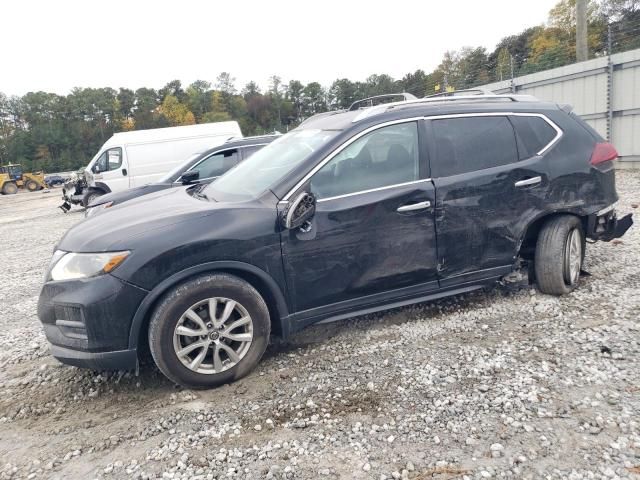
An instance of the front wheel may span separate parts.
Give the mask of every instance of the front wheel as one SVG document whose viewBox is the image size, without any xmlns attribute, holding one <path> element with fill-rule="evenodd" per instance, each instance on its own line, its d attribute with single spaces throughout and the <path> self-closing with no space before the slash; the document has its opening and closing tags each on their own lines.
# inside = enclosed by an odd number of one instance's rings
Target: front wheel
<svg viewBox="0 0 640 480">
<path fill-rule="evenodd" d="M 267 347 L 270 331 L 270 319 L 268 309 L 262 297 L 251 285 L 239 278 L 228 274 L 209 274 L 187 281 L 167 293 L 154 312 L 149 327 L 149 345 L 153 359 L 163 374 L 176 383 L 189 388 L 209 388 L 231 382 L 246 375 L 256 366 Z"/>
<path fill-rule="evenodd" d="M 538 238 L 535 255 L 535 275 L 539 289 L 544 293 L 555 295 L 562 295 L 572 291 L 578 286 L 585 250 L 585 239 L 581 222 L 579 218 L 571 215 L 563 215 L 551 219 L 543 225 Z"/>
<path fill-rule="evenodd" d="M 25 182 L 25 187 L 26 187 L 28 191 L 33 192 L 37 190 L 38 190 L 38 183 L 33 180 L 27 180 L 26 184 Z"/>
</svg>

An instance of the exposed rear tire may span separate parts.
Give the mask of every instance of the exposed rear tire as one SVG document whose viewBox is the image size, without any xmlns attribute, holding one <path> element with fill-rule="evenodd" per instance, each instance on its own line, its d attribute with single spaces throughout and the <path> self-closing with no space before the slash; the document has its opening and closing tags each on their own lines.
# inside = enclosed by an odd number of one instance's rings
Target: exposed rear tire
<svg viewBox="0 0 640 480">
<path fill-rule="evenodd" d="M 258 292 L 248 283 L 233 275 L 220 273 L 200 276 L 179 285 L 166 294 L 153 313 L 149 327 L 149 345 L 153 359 L 164 375 L 177 384 L 190 388 L 210 388 L 234 381 L 248 374 L 257 365 L 268 345 L 270 330 L 270 319 L 267 306 Z"/>
<path fill-rule="evenodd" d="M 585 249 L 585 237 L 580 219 L 572 215 L 562 215 L 551 219 L 544 224 L 539 234 L 536 245 L 535 258 L 535 274 L 538 287 L 541 292 L 554 295 L 560 295 L 572 292 L 578 285 Z"/>
<path fill-rule="evenodd" d="M 17 185 L 13 182 L 8 182 L 3 185 L 2 192 L 3 194 L 8 195 L 17 194 L 18 190 L 18 189 Z"/>
</svg>

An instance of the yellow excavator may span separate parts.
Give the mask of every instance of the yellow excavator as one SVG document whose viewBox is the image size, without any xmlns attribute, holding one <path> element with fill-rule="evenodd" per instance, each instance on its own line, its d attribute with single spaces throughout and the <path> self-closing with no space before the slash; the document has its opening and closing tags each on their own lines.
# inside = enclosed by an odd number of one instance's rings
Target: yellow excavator
<svg viewBox="0 0 640 480">
<path fill-rule="evenodd" d="M 23 172 L 23 167 L 19 164 L 8 164 L 10 165 L 0 166 L 0 192 L 3 194 L 16 194 L 19 188 L 25 188 L 29 191 L 34 191 L 46 188 L 46 184 L 44 180 L 44 172 L 39 172 L 27 173 Z"/>
</svg>

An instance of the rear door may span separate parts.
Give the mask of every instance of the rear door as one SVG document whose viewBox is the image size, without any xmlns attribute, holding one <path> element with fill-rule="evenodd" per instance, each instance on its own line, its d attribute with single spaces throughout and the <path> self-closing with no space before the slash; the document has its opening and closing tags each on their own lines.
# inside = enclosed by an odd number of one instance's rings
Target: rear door
<svg viewBox="0 0 640 480">
<path fill-rule="evenodd" d="M 311 191 L 317 198 L 316 213 L 305 228 L 283 231 L 282 236 L 282 249 L 288 287 L 294 311 L 310 317 L 411 296 L 437 288 L 436 250 L 433 214 L 434 188 L 427 176 L 425 160 L 421 162 L 418 121 L 410 121 L 376 128 L 353 141 L 323 165 L 295 195 L 302 191 Z"/>
<path fill-rule="evenodd" d="M 436 222 L 440 284 L 444 287 L 484 278 L 500 276 L 510 271 L 526 226 L 544 210 L 546 193 L 549 185 L 544 151 L 537 150 L 532 143 L 528 147 L 517 137 L 509 114 L 468 114 L 456 116 L 432 117 L 428 123 L 431 170 L 436 192 Z M 536 127 L 542 126 L 553 139 L 556 133 L 541 117 L 531 115 Z M 529 115 L 518 115 L 517 123 L 530 122 Z"/>
</svg>

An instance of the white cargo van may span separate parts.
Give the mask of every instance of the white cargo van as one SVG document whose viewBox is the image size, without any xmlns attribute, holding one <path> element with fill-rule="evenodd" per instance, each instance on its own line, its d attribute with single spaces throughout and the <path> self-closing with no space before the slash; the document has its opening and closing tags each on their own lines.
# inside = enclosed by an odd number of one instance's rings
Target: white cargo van
<svg viewBox="0 0 640 480">
<path fill-rule="evenodd" d="M 241 139 L 242 135 L 238 122 L 233 121 L 222 122 L 115 133 L 101 148 L 85 169 L 85 177 L 87 185 L 86 195 L 96 196 L 111 192 L 116 192 L 155 181 L 193 154 L 221 144 L 232 137 Z"/>
</svg>

